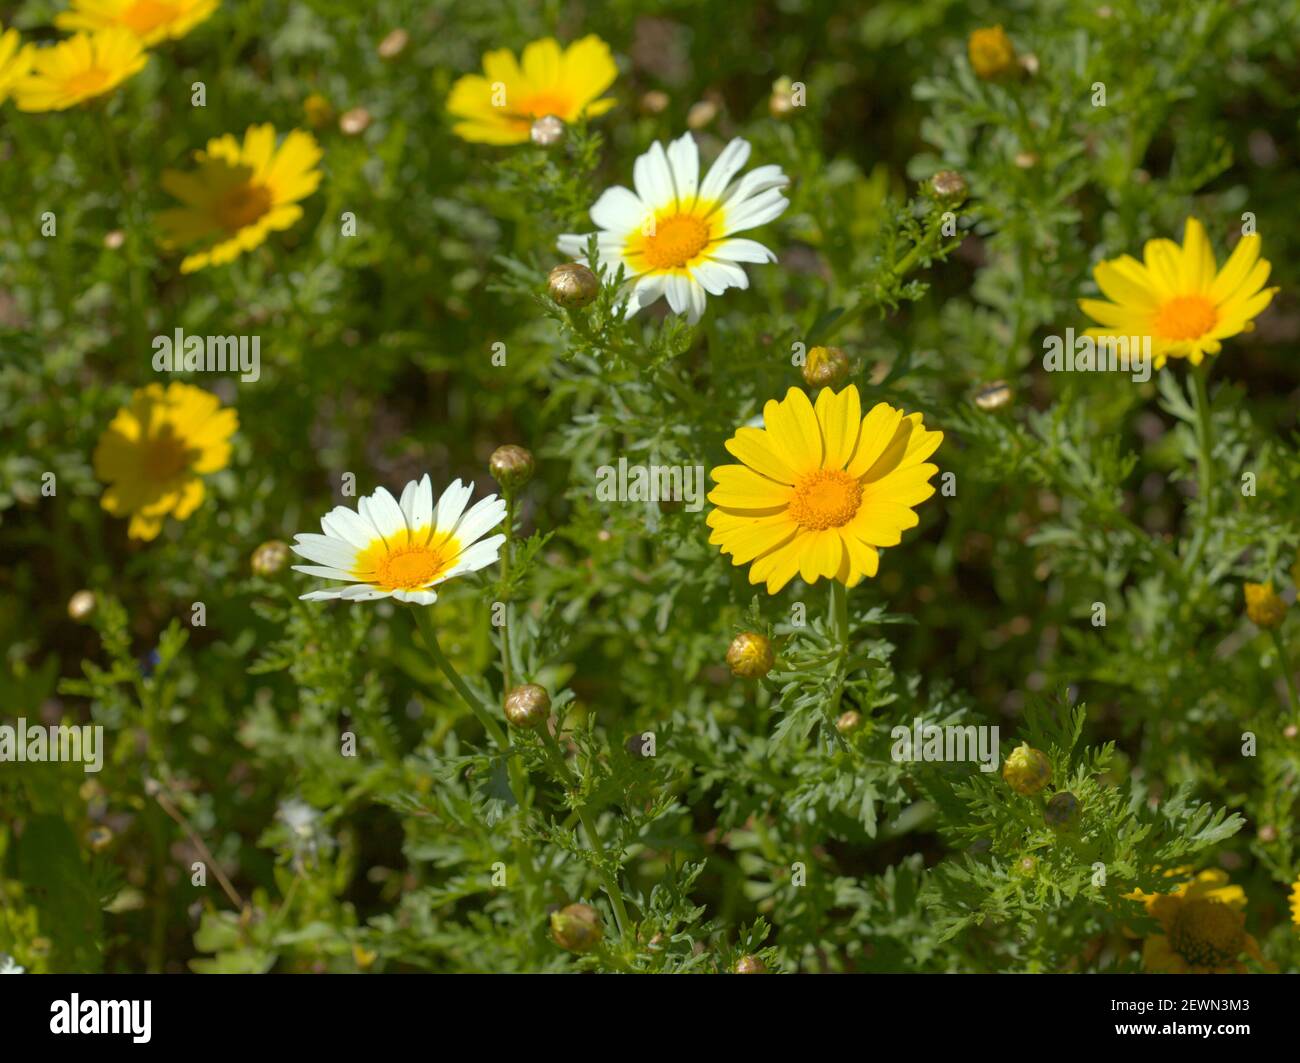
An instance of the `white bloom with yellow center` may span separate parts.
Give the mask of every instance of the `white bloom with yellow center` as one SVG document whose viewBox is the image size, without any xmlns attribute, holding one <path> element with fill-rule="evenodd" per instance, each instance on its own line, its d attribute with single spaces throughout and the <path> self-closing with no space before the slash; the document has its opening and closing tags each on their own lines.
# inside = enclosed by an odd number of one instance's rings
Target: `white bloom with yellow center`
<svg viewBox="0 0 1300 1063">
<path fill-rule="evenodd" d="M 321 519 L 322 534 L 305 533 L 295 536 L 294 552 L 317 564 L 294 566 L 295 570 L 308 575 L 348 582 L 351 586 L 314 591 L 300 596 L 305 600 L 342 599 L 352 601 L 367 601 L 388 597 L 425 606 L 437 599 L 434 587 L 456 576 L 477 571 L 497 560 L 504 534 L 481 538 L 505 519 L 506 503 L 492 494 L 466 510 L 474 485 L 455 480 L 434 505 L 430 478 L 426 474 L 420 481 L 407 483 L 399 501 L 383 487 L 358 500 L 356 511 L 340 505 Z"/>
<path fill-rule="evenodd" d="M 605 190 L 589 212 L 596 227 L 600 264 L 612 271 L 621 264 L 630 280 L 625 310 L 627 317 L 664 296 L 675 313 L 685 314 L 693 325 L 703 314 L 707 295 L 719 295 L 730 287 L 747 288 L 750 281 L 739 263 L 774 263 L 777 256 L 762 244 L 735 235 L 770 222 L 783 213 L 790 203 L 780 192 L 789 182 L 779 165 L 763 165 L 738 178 L 750 155 L 750 145 L 744 139 L 732 139 L 700 182 L 699 151 L 690 132 L 665 147 L 657 142 L 636 161 L 633 172 L 635 191 L 619 186 Z M 560 237 L 559 250 L 583 261 L 589 236 L 568 233 Z"/>
</svg>

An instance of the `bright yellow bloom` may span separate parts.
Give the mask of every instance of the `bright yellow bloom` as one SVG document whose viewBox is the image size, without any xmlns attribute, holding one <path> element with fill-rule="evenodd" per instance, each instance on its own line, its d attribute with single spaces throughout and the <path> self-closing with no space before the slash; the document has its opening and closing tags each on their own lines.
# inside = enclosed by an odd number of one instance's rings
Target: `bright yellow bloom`
<svg viewBox="0 0 1300 1063">
<path fill-rule="evenodd" d="M 34 49 L 30 44 L 24 45 L 17 30 L 11 29 L 0 33 L 0 103 L 4 102 L 13 92 L 15 84 L 25 77 L 30 67 Z"/>
<path fill-rule="evenodd" d="M 56 15 L 55 23 L 59 28 L 70 31 L 93 31 L 114 28 L 125 29 L 140 40 L 143 45 L 151 46 L 164 40 L 181 38 L 198 24 L 208 18 L 218 8 L 218 0 L 71 0 L 71 9 Z"/>
<path fill-rule="evenodd" d="M 203 500 L 205 491 L 200 475 L 216 472 L 228 465 L 231 449 L 229 439 L 239 425 L 235 410 L 222 407 L 218 399 L 204 390 L 176 381 L 165 388 L 157 383 L 135 391 L 129 406 L 121 408 L 99 440 L 92 460 L 98 479 L 109 485 L 100 503 L 114 517 L 130 516 L 129 537 L 149 541 L 157 536 L 167 515 L 185 520 Z"/>
<path fill-rule="evenodd" d="M 1094 270 L 1095 281 L 1110 301 L 1079 299 L 1081 310 L 1105 327 L 1086 330 L 1090 337 L 1149 337 L 1157 369 L 1164 366 L 1168 358 L 1188 357 L 1194 366 L 1221 350 L 1221 340 L 1252 329 L 1252 320 L 1267 307 L 1278 288 L 1264 288 L 1272 266 L 1260 256 L 1260 237 L 1256 234 L 1243 236 L 1221 270 L 1217 269 L 1215 257 L 1200 221 L 1188 217 L 1182 247 L 1166 238 L 1146 242 L 1143 263 L 1127 255 L 1097 264 Z"/>
<path fill-rule="evenodd" d="M 1000 78 L 1016 68 L 1016 54 L 1013 44 L 1001 25 L 973 30 L 968 39 L 968 55 L 972 68 L 978 77 L 988 80 Z"/>
<path fill-rule="evenodd" d="M 214 265 L 223 265 L 264 242 L 270 232 L 288 229 L 302 217 L 302 209 L 295 204 L 317 190 L 322 174 L 316 167 L 323 154 L 313 136 L 297 129 L 289 134 L 277 150 L 275 129 L 270 124 L 248 127 L 242 146 L 230 133 L 209 141 L 205 151 L 195 151 L 198 169 L 187 172 L 164 170 L 162 186 L 186 206 L 162 211 L 157 219 L 168 247 L 202 242 L 203 249 L 187 256 L 180 265 L 183 274 Z"/>
<path fill-rule="evenodd" d="M 1293 885 L 1289 900 L 1293 925 L 1300 929 L 1300 877 L 1296 881 Z"/>
<path fill-rule="evenodd" d="M 1143 944 L 1143 965 L 1147 971 L 1159 973 L 1226 973 L 1243 972 L 1247 969 L 1241 961 L 1242 954 L 1263 962 L 1257 942 L 1245 929 L 1246 895 L 1240 887 L 1229 885 L 1227 873 L 1217 869 L 1202 871 L 1190 882 L 1184 883 L 1168 894 L 1145 894 L 1135 890 L 1129 897 L 1142 901 L 1148 912 L 1160 922 L 1163 933 L 1149 936 Z"/>
<path fill-rule="evenodd" d="M 64 110 L 84 101 L 104 95 L 138 72 L 146 65 L 148 57 L 137 37 L 124 29 L 109 29 L 91 34 L 81 33 L 49 47 L 38 49 L 31 56 L 31 71 L 13 89 L 19 110 L 31 112 Z"/>
<path fill-rule="evenodd" d="M 924 429 L 921 414 L 908 414 L 881 402 L 862 418 L 858 389 L 851 384 L 839 393 L 823 388 L 814 407 L 804 391 L 791 387 L 783 401 L 770 400 L 764 408 L 764 428 L 742 427 L 724 445 L 744 464 L 717 466 L 710 475 L 718 484 L 708 497 L 718 508 L 709 513 L 710 540 L 739 565 L 752 562 L 750 583 L 766 582 L 769 593 L 775 594 L 798 573 L 809 584 L 824 576 L 852 586 L 878 571 L 878 548 L 899 544 L 903 531 L 919 523 L 913 508 L 933 494 L 929 479 L 939 470 L 925 461 L 942 442 L 943 433 Z"/>
<path fill-rule="evenodd" d="M 1280 626 L 1285 617 L 1288 604 L 1275 592 L 1271 581 L 1263 584 L 1249 583 L 1244 584 L 1244 594 L 1247 614 L 1250 620 L 1262 629 L 1271 629 Z"/>
<path fill-rule="evenodd" d="M 615 105 L 615 99 L 597 99 L 617 77 L 617 69 L 607 44 L 592 34 L 563 49 L 553 37 L 535 41 L 525 47 L 520 65 L 509 48 L 486 53 L 483 58 L 483 75 L 474 74 L 461 77 L 453 86 L 447 102 L 448 112 L 463 120 L 453 126 L 454 133 L 470 142 L 504 145 L 528 142 L 534 120 L 550 115 L 569 123 L 583 114 L 591 118 L 604 113 Z"/>
</svg>

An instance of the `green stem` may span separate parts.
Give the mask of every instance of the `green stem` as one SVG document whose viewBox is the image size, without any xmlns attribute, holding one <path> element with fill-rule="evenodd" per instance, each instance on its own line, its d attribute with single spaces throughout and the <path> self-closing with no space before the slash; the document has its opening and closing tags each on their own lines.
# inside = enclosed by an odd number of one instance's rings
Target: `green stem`
<svg viewBox="0 0 1300 1063">
<path fill-rule="evenodd" d="M 111 174 L 118 190 L 121 204 L 121 221 L 125 230 L 125 242 L 128 288 L 128 323 L 127 328 L 128 350 L 134 355 L 143 349 L 141 330 L 141 315 L 144 301 L 143 292 L 137 258 L 137 247 L 138 227 L 133 216 L 115 134 L 108 112 L 107 103 L 95 107 L 98 113 Z"/>
<path fill-rule="evenodd" d="M 851 634 L 848 611 L 847 586 L 838 580 L 832 579 L 830 585 L 830 605 L 831 621 L 839 646 L 838 656 L 835 667 L 837 679 L 831 707 L 831 716 L 838 715 L 845 682 L 845 663 L 850 651 Z"/>
<path fill-rule="evenodd" d="M 590 811 L 585 805 L 579 805 L 576 812 L 592 850 L 596 853 L 601 865 L 600 875 L 604 889 L 613 907 L 621 938 L 626 939 L 630 921 L 623 897 L 616 876 L 605 870 L 606 852 L 600 835 Z M 579 783 L 567 766 L 557 740 L 545 723 L 537 730 L 548 755 L 557 768 L 557 774 L 563 784 L 577 795 L 579 791 Z"/>
<path fill-rule="evenodd" d="M 512 690 L 511 671 L 510 625 L 510 601 L 509 580 L 514 520 L 514 491 L 505 491 L 506 513 L 503 531 L 505 538 L 500 554 L 501 562 L 501 579 L 503 590 L 503 613 L 501 633 L 501 664 L 505 696 Z"/>
<path fill-rule="evenodd" d="M 1196 431 L 1199 455 L 1198 460 L 1198 490 L 1201 502 L 1201 522 L 1195 536 L 1187 565 L 1188 570 L 1194 569 L 1200 559 L 1209 536 L 1214 516 L 1213 475 L 1213 440 L 1210 404 L 1208 389 L 1209 361 L 1205 361 L 1192 372 L 1196 419 Z"/>
<path fill-rule="evenodd" d="M 1293 721 L 1300 714 L 1300 694 L 1297 690 L 1290 658 L 1286 645 L 1279 628 L 1272 628 L 1270 632 L 1277 651 L 1279 667 L 1287 689 L 1290 710 Z"/>
</svg>

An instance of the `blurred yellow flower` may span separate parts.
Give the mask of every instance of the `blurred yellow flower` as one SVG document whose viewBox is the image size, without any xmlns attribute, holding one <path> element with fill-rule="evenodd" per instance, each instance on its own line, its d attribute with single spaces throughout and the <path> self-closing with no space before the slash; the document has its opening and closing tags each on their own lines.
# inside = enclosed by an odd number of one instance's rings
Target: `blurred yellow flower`
<svg viewBox="0 0 1300 1063">
<path fill-rule="evenodd" d="M 734 566 L 752 562 L 750 584 L 766 582 L 769 593 L 775 594 L 798 573 L 809 584 L 824 576 L 852 586 L 878 571 L 878 548 L 899 544 L 903 531 L 919 523 L 913 508 L 933 494 L 929 479 L 939 470 L 925 461 L 943 440 L 943 433 L 923 428 L 922 418 L 880 402 L 863 418 L 857 387 L 851 384 L 839 393 L 823 388 L 814 407 L 803 390 L 790 388 L 784 401 L 769 401 L 764 408 L 764 428 L 741 427 L 724 446 L 744 464 L 719 466 L 710 473 L 718 485 L 707 497 L 718 507 L 709 513 L 710 542 L 732 556 Z"/>
<path fill-rule="evenodd" d="M 972 68 L 978 77 L 988 80 L 999 78 L 1016 69 L 1016 54 L 1013 44 L 1001 25 L 973 30 L 968 39 L 968 55 Z"/>
<path fill-rule="evenodd" d="M 312 134 L 297 130 L 289 133 L 277 150 L 275 129 L 270 124 L 248 127 L 242 146 L 230 133 L 209 141 L 205 150 L 195 152 L 198 168 L 188 172 L 165 170 L 162 177 L 163 187 L 185 205 L 160 212 L 157 219 L 165 246 L 172 247 L 200 243 L 206 246 L 183 259 L 180 272 L 189 273 L 209 266 L 225 264 L 264 242 L 270 232 L 288 229 L 302 217 L 302 209 L 295 204 L 315 192 L 323 176 L 317 166 L 323 154 Z"/>
<path fill-rule="evenodd" d="M 1293 884 L 1289 900 L 1291 911 L 1291 917 L 1293 925 L 1300 929 L 1300 876 Z"/>
<path fill-rule="evenodd" d="M 1280 626 L 1285 617 L 1287 606 L 1285 601 L 1275 593 L 1272 582 L 1262 584 L 1248 583 L 1244 584 L 1244 594 L 1247 614 L 1250 620 L 1262 629 L 1271 629 Z"/>
<path fill-rule="evenodd" d="M 334 108 L 326 97 L 319 93 L 311 93 L 303 102 L 303 112 L 308 125 L 315 129 L 320 129 L 332 122 L 334 117 Z"/>
<path fill-rule="evenodd" d="M 17 30 L 11 29 L 0 33 L 0 103 L 4 102 L 13 93 L 14 85 L 28 73 L 34 49 L 30 44 L 24 45 Z"/>
<path fill-rule="evenodd" d="M 55 16 L 55 25 L 67 31 L 92 31 L 114 28 L 124 29 L 139 39 L 144 46 L 151 46 L 165 40 L 183 37 L 195 26 L 210 17 L 219 5 L 218 0 L 71 0 L 71 8 Z"/>
<path fill-rule="evenodd" d="M 137 37 L 124 29 L 110 29 L 91 34 L 81 33 L 49 47 L 37 49 L 32 55 L 30 73 L 19 81 L 13 90 L 19 110 L 31 112 L 64 110 L 77 104 L 106 94 L 146 66 L 148 56 Z"/>
<path fill-rule="evenodd" d="M 1089 337 L 1150 337 L 1156 368 L 1163 367 L 1169 357 L 1188 357 L 1194 366 L 1221 350 L 1221 340 L 1252 329 L 1252 320 L 1267 307 L 1278 288 L 1264 288 L 1272 266 L 1260 256 L 1260 238 L 1256 233 L 1243 236 L 1222 268 L 1217 270 L 1214 253 L 1199 220 L 1188 217 L 1182 247 L 1168 239 L 1154 239 L 1145 244 L 1142 263 L 1127 255 L 1097 264 L 1094 270 L 1095 281 L 1109 301 L 1079 299 L 1082 311 L 1105 327 L 1086 330 Z"/>
<path fill-rule="evenodd" d="M 617 69 L 607 44 L 592 34 L 562 49 L 556 40 L 548 37 L 525 46 L 520 64 L 508 48 L 486 53 L 483 58 L 483 74 L 463 75 L 453 86 L 447 102 L 448 112 L 462 120 L 453 125 L 453 133 L 470 142 L 504 145 L 528 142 L 534 120 L 550 115 L 569 123 L 584 114 L 590 118 L 604 113 L 615 105 L 615 99 L 597 99 L 617 77 Z"/>
<path fill-rule="evenodd" d="M 134 391 L 130 405 L 120 409 L 98 442 L 93 459 L 95 474 L 107 486 L 100 505 L 115 517 L 130 516 L 129 537 L 148 541 L 157 536 L 167 515 L 183 520 L 203 501 L 205 490 L 200 476 L 220 470 L 228 464 L 231 450 L 229 439 L 239 425 L 235 410 L 223 407 L 215 396 L 194 386 L 174 381 L 165 388 L 159 383 Z"/>
<path fill-rule="evenodd" d="M 1146 937 L 1143 950 L 1143 966 L 1150 973 L 1238 973 L 1247 970 L 1241 960 L 1242 953 L 1263 963 L 1257 942 L 1245 929 L 1246 896 L 1241 887 L 1230 885 L 1226 872 L 1212 868 L 1200 873 L 1168 894 L 1148 894 L 1136 890 L 1128 897 L 1142 902 L 1149 913 L 1160 922 L 1163 933 Z"/>
</svg>

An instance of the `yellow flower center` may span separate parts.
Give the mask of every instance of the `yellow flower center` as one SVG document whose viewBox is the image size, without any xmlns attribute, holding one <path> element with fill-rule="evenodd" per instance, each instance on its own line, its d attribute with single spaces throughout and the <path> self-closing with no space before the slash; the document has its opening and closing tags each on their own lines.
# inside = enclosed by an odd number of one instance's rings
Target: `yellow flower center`
<svg viewBox="0 0 1300 1063">
<path fill-rule="evenodd" d="M 120 18 L 123 25 L 138 35 L 142 35 L 174 20 L 178 13 L 178 5 L 157 0 L 137 0 L 121 13 Z"/>
<path fill-rule="evenodd" d="M 1161 338 L 1176 341 L 1197 339 L 1212 330 L 1218 320 L 1215 307 L 1203 295 L 1187 295 L 1173 298 L 1160 307 L 1155 319 L 1155 329 Z"/>
<path fill-rule="evenodd" d="M 691 214 L 678 214 L 657 222 L 653 233 L 645 237 L 643 251 L 644 256 L 655 270 L 668 270 L 685 266 L 710 243 L 710 227 L 704 219 Z"/>
<path fill-rule="evenodd" d="M 69 76 L 65 84 L 65 90 L 69 95 L 82 96 L 91 96 L 101 91 L 108 82 L 110 75 L 106 70 L 98 67 L 91 67 Z"/>
<path fill-rule="evenodd" d="M 254 223 L 271 209 L 272 201 L 270 189 L 262 185 L 250 183 L 244 183 L 231 188 L 215 207 L 215 215 L 220 225 L 228 231 L 235 232 Z"/>
<path fill-rule="evenodd" d="M 161 433 L 146 440 L 142 455 L 143 472 L 146 478 L 157 483 L 165 483 L 178 476 L 188 468 L 192 453 L 183 440 L 169 428 Z"/>
<path fill-rule="evenodd" d="M 795 487 L 788 511 L 791 518 L 804 528 L 821 530 L 845 525 L 856 516 L 862 501 L 863 489 L 860 481 L 841 470 L 819 470 L 805 476 Z"/>
<path fill-rule="evenodd" d="M 550 92 L 542 92 L 526 99 L 520 107 L 518 112 L 531 120 L 551 115 L 564 120 L 570 117 L 573 108 L 572 101 L 566 97 Z"/>
<path fill-rule="evenodd" d="M 370 580 L 375 585 L 387 590 L 414 589 L 425 586 L 449 566 L 449 559 L 456 556 L 454 541 L 439 551 L 424 545 L 407 545 L 389 551 L 379 544 L 383 551 L 376 560 L 374 577 Z"/>
<path fill-rule="evenodd" d="M 1193 967 L 1218 968 L 1232 965 L 1236 962 L 1245 944 L 1245 935 L 1241 915 L 1220 901 L 1209 899 L 1198 899 L 1185 902 L 1171 922 L 1168 932 L 1169 945 Z"/>
</svg>

